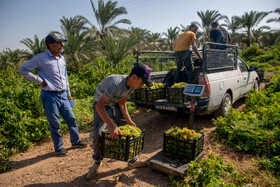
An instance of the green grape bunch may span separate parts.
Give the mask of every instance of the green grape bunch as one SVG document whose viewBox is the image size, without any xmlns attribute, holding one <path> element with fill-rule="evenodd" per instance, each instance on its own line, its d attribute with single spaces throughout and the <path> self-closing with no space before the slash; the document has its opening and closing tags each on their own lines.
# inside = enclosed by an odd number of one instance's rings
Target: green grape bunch
<svg viewBox="0 0 280 187">
<path fill-rule="evenodd" d="M 119 128 L 123 135 L 122 139 L 123 138 L 125 137 L 123 136 L 129 136 L 127 135 L 131 136 L 132 139 L 134 137 L 135 138 L 140 136 L 142 132 L 141 129 L 137 128 L 139 127 L 135 127 L 131 125 L 126 124 L 128 125 L 120 126 Z"/>
<path fill-rule="evenodd" d="M 109 134 L 107 134 L 107 139 L 105 139 L 105 145 L 104 156 L 108 158 L 111 158 L 119 160 L 123 160 L 131 159 L 138 155 L 143 149 L 143 138 L 137 138 L 142 135 L 142 131 L 140 128 L 129 125 L 119 126 L 120 131 L 122 132 L 123 136 L 121 136 L 119 140 L 113 139 L 110 138 Z M 125 158 L 125 156 L 126 154 L 129 157 Z M 127 139 L 129 139 L 128 143 Z"/>
<path fill-rule="evenodd" d="M 201 135 L 200 133 L 196 133 L 195 130 L 191 130 L 187 128 L 185 128 L 185 127 L 181 129 L 182 128 L 177 127 L 173 127 L 173 128 L 167 131 L 166 134 L 168 136 L 172 136 L 170 137 L 181 139 L 181 140 L 198 139 L 202 136 Z"/>
<path fill-rule="evenodd" d="M 164 84 L 162 83 L 154 83 L 153 81 L 153 86 L 149 87 L 148 88 L 145 84 L 142 88 L 156 89 L 160 88 L 164 88 Z"/>
<path fill-rule="evenodd" d="M 173 84 L 171 88 L 182 88 L 186 87 L 187 83 L 185 82 L 181 82 L 179 83 L 175 83 L 174 86 Z"/>
</svg>

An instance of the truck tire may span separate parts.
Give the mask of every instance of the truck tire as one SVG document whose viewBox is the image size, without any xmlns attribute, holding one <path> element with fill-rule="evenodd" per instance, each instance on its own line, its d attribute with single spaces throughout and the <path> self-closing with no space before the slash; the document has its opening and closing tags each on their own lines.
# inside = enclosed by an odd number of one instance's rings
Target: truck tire
<svg viewBox="0 0 280 187">
<path fill-rule="evenodd" d="M 253 88 L 255 91 L 259 91 L 260 85 L 258 81 L 256 79 L 254 82 Z"/>
<path fill-rule="evenodd" d="M 222 102 L 218 110 L 215 111 L 214 114 L 216 118 L 220 116 L 225 117 L 228 113 L 228 112 L 230 109 L 232 105 L 232 101 L 231 96 L 229 93 L 226 93 L 223 98 Z"/>
</svg>

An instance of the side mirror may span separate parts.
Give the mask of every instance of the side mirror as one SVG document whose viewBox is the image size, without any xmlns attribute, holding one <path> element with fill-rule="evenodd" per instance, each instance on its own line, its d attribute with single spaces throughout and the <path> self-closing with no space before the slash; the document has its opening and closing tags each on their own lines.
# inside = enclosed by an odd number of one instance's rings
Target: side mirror
<svg viewBox="0 0 280 187">
<path fill-rule="evenodd" d="M 258 67 L 254 66 L 251 66 L 249 70 L 250 71 L 257 71 Z"/>
</svg>

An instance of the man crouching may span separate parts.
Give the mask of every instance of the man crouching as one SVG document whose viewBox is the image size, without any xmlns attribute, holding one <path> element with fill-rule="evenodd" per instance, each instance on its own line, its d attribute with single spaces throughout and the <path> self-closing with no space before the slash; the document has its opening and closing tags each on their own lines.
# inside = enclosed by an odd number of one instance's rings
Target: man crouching
<svg viewBox="0 0 280 187">
<path fill-rule="evenodd" d="M 137 125 L 132 121 L 128 112 L 126 102 L 132 92 L 136 89 L 138 89 L 145 84 L 149 87 L 153 85 L 150 76 L 151 69 L 146 65 L 142 63 L 136 62 L 129 76 L 125 75 L 112 75 L 105 78 L 97 87 L 95 91 L 94 100 L 94 121 L 93 125 L 94 129 L 93 134 L 93 150 L 94 148 L 93 158 L 95 162 L 89 170 L 87 174 L 87 179 L 93 178 L 96 174 L 102 162 L 101 147 L 102 132 L 108 127 L 110 134 L 111 139 L 118 139 L 119 135 L 123 135 L 118 127 L 127 124 L 134 126 Z M 128 163 L 128 168 L 130 169 L 138 167 L 143 167 L 147 165 L 147 163 L 136 158 Z"/>
</svg>

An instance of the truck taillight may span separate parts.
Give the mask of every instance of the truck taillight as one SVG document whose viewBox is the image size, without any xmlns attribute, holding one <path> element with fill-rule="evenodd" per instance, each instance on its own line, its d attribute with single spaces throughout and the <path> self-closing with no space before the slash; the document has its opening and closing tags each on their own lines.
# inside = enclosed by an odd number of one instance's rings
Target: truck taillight
<svg viewBox="0 0 280 187">
<path fill-rule="evenodd" d="M 209 82 L 207 76 L 204 74 L 200 74 L 199 79 L 199 83 L 200 85 L 204 85 L 205 86 L 204 91 L 201 97 L 199 98 L 204 99 L 208 99 L 210 98 L 211 90 Z"/>
</svg>

